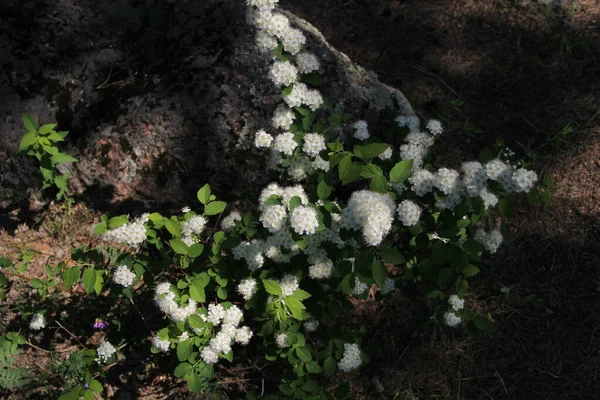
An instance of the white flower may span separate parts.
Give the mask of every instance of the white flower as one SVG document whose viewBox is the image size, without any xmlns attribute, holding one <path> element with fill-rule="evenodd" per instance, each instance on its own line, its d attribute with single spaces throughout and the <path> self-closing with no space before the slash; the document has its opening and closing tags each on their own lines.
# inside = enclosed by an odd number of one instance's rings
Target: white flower
<svg viewBox="0 0 600 400">
<path fill-rule="evenodd" d="M 38 331 L 46 326 L 46 322 L 45 318 L 42 314 L 38 313 L 34 313 L 30 322 L 30 329 Z"/>
<path fill-rule="evenodd" d="M 458 311 L 464 308 L 464 299 L 459 298 L 457 295 L 454 294 L 449 297 L 448 302 L 455 311 Z"/>
<path fill-rule="evenodd" d="M 305 96 L 309 89 L 304 83 L 298 82 L 293 85 L 292 89 L 289 94 L 283 96 L 283 99 L 289 107 L 299 107 L 303 104 Z"/>
<path fill-rule="evenodd" d="M 486 187 L 486 182 L 488 178 L 485 170 L 480 163 L 475 161 L 463 163 L 461 168 L 464 174 L 463 180 L 464 186 L 469 196 L 473 197 L 478 196 L 481 191 Z"/>
<path fill-rule="evenodd" d="M 487 251 L 491 253 L 495 253 L 501 244 L 502 242 L 502 235 L 499 230 L 493 230 L 487 233 L 482 229 L 480 229 L 474 234 L 473 239 L 483 244 Z"/>
<path fill-rule="evenodd" d="M 260 209 L 263 209 L 268 206 L 266 204 L 268 199 L 272 196 L 277 196 L 281 197 L 283 193 L 283 189 L 279 187 L 280 186 L 276 183 L 272 183 L 265 187 L 262 191 L 259 200 Z"/>
<path fill-rule="evenodd" d="M 282 205 L 272 205 L 265 208 L 260 216 L 260 220 L 263 226 L 271 232 L 274 233 L 284 229 L 286 225 L 287 215 L 286 207 Z"/>
<path fill-rule="evenodd" d="M 355 129 L 354 137 L 360 140 L 365 140 L 369 138 L 368 126 L 367 122 L 363 120 L 360 120 L 356 122 L 351 126 Z"/>
<path fill-rule="evenodd" d="M 285 132 L 276 136 L 273 142 L 273 150 L 274 150 L 289 156 L 293 155 L 294 151 L 298 145 L 294 139 L 294 135 L 290 132 Z"/>
<path fill-rule="evenodd" d="M 299 287 L 298 281 L 296 277 L 290 274 L 286 274 L 279 283 L 281 287 L 282 293 L 282 297 L 287 297 L 292 295 Z"/>
<path fill-rule="evenodd" d="M 191 211 L 190 207 L 186 206 L 182 208 L 181 211 L 182 213 L 186 213 Z"/>
<path fill-rule="evenodd" d="M 312 111 L 316 111 L 318 109 L 323 105 L 324 101 L 321 94 L 318 90 L 312 89 L 314 90 L 306 90 L 303 94 L 302 100 L 303 104 L 309 107 Z"/>
<path fill-rule="evenodd" d="M 130 271 L 128 266 L 122 265 L 117 267 L 116 271 L 113 274 L 113 281 L 117 284 L 127 287 L 131 286 L 136 275 L 134 272 Z"/>
<path fill-rule="evenodd" d="M 511 166 L 498 159 L 495 159 L 488 162 L 485 166 L 486 173 L 489 179 L 496 181 L 502 184 L 503 188 L 510 192 L 513 190 L 513 179 L 512 181 L 513 170 Z"/>
<path fill-rule="evenodd" d="M 205 218 L 201 216 L 194 216 L 182 224 L 181 230 L 182 236 L 191 236 L 195 234 L 200 234 L 203 230 L 207 222 Z"/>
<path fill-rule="evenodd" d="M 304 140 L 303 151 L 307 154 L 311 156 L 316 156 L 322 151 L 326 149 L 325 139 L 322 135 L 314 133 L 309 133 L 304 135 Z"/>
<path fill-rule="evenodd" d="M 371 191 L 355 191 L 351 196 L 347 207 L 342 212 L 340 223 L 341 228 L 356 230 L 362 229 L 365 240 L 369 245 L 378 246 L 390 230 L 395 211 L 395 205 L 392 199 L 387 195 Z"/>
<path fill-rule="evenodd" d="M 266 31 L 270 34 L 279 38 L 283 36 L 287 30 L 291 29 L 290 24 L 288 18 L 281 14 L 273 14 L 268 22 L 268 26 L 265 27 Z"/>
<path fill-rule="evenodd" d="M 280 104 L 276 109 L 273 116 L 272 123 L 274 127 L 278 129 L 282 129 L 286 130 L 290 128 L 296 118 L 294 113 L 291 109 L 287 107 L 282 104 Z"/>
<path fill-rule="evenodd" d="M 301 204 L 308 205 L 308 198 L 302 186 L 297 184 L 296 186 L 286 187 L 283 189 L 281 194 L 282 198 L 282 202 L 287 206 L 289 211 L 290 206 L 290 202 L 293 197 L 299 197 L 301 200 Z"/>
<path fill-rule="evenodd" d="M 247 345 L 252 337 L 253 336 L 253 332 L 251 331 L 249 327 L 245 326 L 240 328 L 236 331 L 235 338 L 236 342 L 241 344 L 242 345 Z"/>
<path fill-rule="evenodd" d="M 349 372 L 358 368 L 359 368 L 362 363 L 360 350 L 357 344 L 344 343 L 344 352 L 343 356 L 338 365 L 339 369 L 344 372 Z"/>
<path fill-rule="evenodd" d="M 446 312 L 444 315 L 444 320 L 446 324 L 447 325 L 451 327 L 456 327 L 462 322 L 462 318 L 457 316 L 452 312 Z"/>
<path fill-rule="evenodd" d="M 228 232 L 235 228 L 235 225 L 236 221 L 241 221 L 242 219 L 242 215 L 237 211 L 231 211 L 230 214 L 223 218 L 221 222 L 221 229 L 226 232 Z"/>
<path fill-rule="evenodd" d="M 411 184 L 411 190 L 414 191 L 417 196 L 423 196 L 428 193 L 432 191 L 433 187 L 434 177 L 432 173 L 426 170 L 420 170 L 414 171 L 408 182 Z"/>
<path fill-rule="evenodd" d="M 312 172 L 312 163 L 307 158 L 300 156 L 296 156 L 290 164 L 290 165 L 287 171 L 288 175 L 295 181 L 298 182 L 306 179 L 308 175 Z"/>
<path fill-rule="evenodd" d="M 333 270 L 333 263 L 330 259 L 326 258 L 324 260 L 320 260 L 314 264 L 309 266 L 309 276 L 313 279 L 327 279 L 331 277 Z"/>
<path fill-rule="evenodd" d="M 355 286 L 353 290 L 352 289 L 351 294 L 355 296 L 359 296 L 363 294 L 368 290 L 369 286 L 361 281 L 356 276 L 355 281 Z"/>
<path fill-rule="evenodd" d="M 155 335 L 152 339 L 152 343 L 153 347 L 162 352 L 168 352 L 170 348 L 170 342 L 167 340 L 163 340 L 159 338 L 159 337 Z"/>
<path fill-rule="evenodd" d="M 142 244 L 146 238 L 146 228 L 144 224 L 148 219 L 140 217 L 135 221 L 128 224 L 125 224 L 118 228 L 108 231 L 102 235 L 105 240 L 121 243 L 125 243 L 131 247 L 136 248 Z"/>
<path fill-rule="evenodd" d="M 251 7 L 254 6 L 262 10 L 271 10 L 276 6 L 274 5 L 280 1 L 278 0 L 246 0 L 247 5 Z"/>
<path fill-rule="evenodd" d="M 390 146 L 382 153 L 377 157 L 381 159 L 383 160 L 386 160 L 391 158 L 393 153 L 392 147 Z"/>
<path fill-rule="evenodd" d="M 320 324 L 318 320 L 312 319 L 310 319 L 304 322 L 304 328 L 306 331 L 307 332 L 315 332 L 318 328 Z"/>
<path fill-rule="evenodd" d="M 254 239 L 250 242 L 243 242 L 232 250 L 233 255 L 236 260 L 245 259 L 247 263 L 250 270 L 253 271 L 262 267 L 264 263 L 264 258 L 263 254 L 264 248 L 264 242 L 259 240 Z"/>
<path fill-rule="evenodd" d="M 293 229 L 297 233 L 301 235 L 305 234 L 307 235 L 311 235 L 315 233 L 319 225 L 319 223 L 316 210 L 310 206 L 298 205 L 292 212 L 290 218 L 290 224 Z"/>
<path fill-rule="evenodd" d="M 209 304 L 208 309 L 207 317 L 207 322 L 208 322 L 216 326 L 220 324 L 225 315 L 225 311 L 222 305 L 220 304 Z"/>
<path fill-rule="evenodd" d="M 273 36 L 262 30 L 259 30 L 256 37 L 256 45 L 260 51 L 265 52 L 270 52 L 274 50 L 278 45 L 277 39 Z"/>
<path fill-rule="evenodd" d="M 213 364 L 217 362 L 218 360 L 218 352 L 210 346 L 206 346 L 202 350 L 200 355 L 203 361 L 207 363 L 208 364 Z"/>
<path fill-rule="evenodd" d="M 532 190 L 534 186 L 538 179 L 536 172 L 520 168 L 513 172 L 512 178 L 512 182 L 516 192 L 522 192 L 526 193 Z"/>
<path fill-rule="evenodd" d="M 260 130 L 256 132 L 255 139 L 255 147 L 260 148 L 268 148 L 270 147 L 273 140 L 273 137 L 269 134 L 264 131 L 264 130 Z"/>
<path fill-rule="evenodd" d="M 389 278 L 387 278 L 382 285 L 380 289 L 381 294 L 386 295 L 392 291 L 395 287 L 395 283 L 393 279 Z"/>
<path fill-rule="evenodd" d="M 243 317 L 243 313 L 240 309 L 240 308 L 234 305 L 225 311 L 225 314 L 223 318 L 223 324 L 229 324 L 235 327 L 237 327 L 241 321 Z"/>
<path fill-rule="evenodd" d="M 489 192 L 487 188 L 483 188 L 480 192 L 479 195 L 482 199 L 484 203 L 485 208 L 488 209 L 495 206 L 498 202 L 499 201 L 498 197 L 494 194 L 490 192 Z"/>
<path fill-rule="evenodd" d="M 422 210 L 417 204 L 410 200 L 404 200 L 398 205 L 397 210 L 400 219 L 403 224 L 408 227 L 415 225 L 419 222 L 420 215 Z"/>
<path fill-rule="evenodd" d="M 317 170 L 321 170 L 325 172 L 328 172 L 330 168 L 330 164 L 329 161 L 324 160 L 318 155 L 317 155 L 314 160 L 312 164 L 313 169 Z"/>
<path fill-rule="evenodd" d="M 295 59 L 298 71 L 302 74 L 307 74 L 316 71 L 320 69 L 320 64 L 317 58 L 314 54 L 305 52 L 297 55 Z"/>
<path fill-rule="evenodd" d="M 209 347 L 216 351 L 214 352 L 227 354 L 231 351 L 231 347 L 232 337 L 221 331 L 214 336 L 210 341 Z"/>
<path fill-rule="evenodd" d="M 288 336 L 284 333 L 283 333 L 276 335 L 275 340 L 275 341 L 278 347 L 283 348 L 288 347 L 289 345 L 287 337 Z"/>
<path fill-rule="evenodd" d="M 297 55 L 301 51 L 302 47 L 306 42 L 306 38 L 302 32 L 302 31 L 290 27 L 282 32 L 279 37 L 283 45 L 285 51 L 293 55 Z"/>
<path fill-rule="evenodd" d="M 447 195 L 453 192 L 456 192 L 460 187 L 460 178 L 458 172 L 450 169 L 444 168 L 440 168 L 434 175 L 433 182 L 434 186 Z"/>
<path fill-rule="evenodd" d="M 246 301 L 250 300 L 254 295 L 257 291 L 257 281 L 251 278 L 248 278 L 241 281 L 237 288 L 238 291 Z"/>
<path fill-rule="evenodd" d="M 96 349 L 98 363 L 99 362 L 105 362 L 116 352 L 116 348 L 109 342 L 105 341 Z"/>
<path fill-rule="evenodd" d="M 298 76 L 298 72 L 296 68 L 293 64 L 288 61 L 276 61 L 271 68 L 270 73 L 270 77 L 273 82 L 278 86 L 288 86 L 292 84 L 297 80 Z"/>
<path fill-rule="evenodd" d="M 431 119 L 433 120 L 429 120 L 426 126 L 426 130 L 427 129 L 435 136 L 442 134 L 443 130 L 441 122 L 437 120 Z"/>
<path fill-rule="evenodd" d="M 418 131 L 419 129 L 420 121 L 418 117 L 416 116 L 398 116 L 395 120 L 398 124 L 399 127 L 402 127 L 407 126 L 410 130 L 411 132 Z"/>
</svg>

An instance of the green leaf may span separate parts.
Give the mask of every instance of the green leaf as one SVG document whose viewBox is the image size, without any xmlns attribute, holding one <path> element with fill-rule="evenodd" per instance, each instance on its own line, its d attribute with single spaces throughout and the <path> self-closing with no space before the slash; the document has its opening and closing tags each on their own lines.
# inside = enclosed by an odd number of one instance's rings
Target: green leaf
<svg viewBox="0 0 600 400">
<path fill-rule="evenodd" d="M 452 269 L 448 267 L 443 267 L 445 268 L 441 268 L 437 276 L 437 283 L 441 286 L 446 286 L 450 284 L 453 280 L 454 276 L 454 273 Z"/>
<path fill-rule="evenodd" d="M 68 163 L 78 162 L 78 160 L 70 155 L 62 153 L 58 153 L 58 154 L 53 155 L 51 159 L 53 164 Z"/>
<path fill-rule="evenodd" d="M 181 378 L 187 374 L 193 369 L 191 364 L 184 362 L 185 363 L 181 363 L 175 368 L 174 373 L 175 377 L 180 378 Z"/>
<path fill-rule="evenodd" d="M 119 216 L 111 218 L 108 222 L 108 226 L 110 230 L 116 229 L 128 223 L 128 218 L 124 216 Z"/>
<path fill-rule="evenodd" d="M 27 150 L 28 148 L 37 142 L 37 136 L 35 132 L 27 132 L 23 137 L 20 142 L 19 149 L 19 151 Z"/>
<path fill-rule="evenodd" d="M 311 361 L 306 364 L 306 370 L 310 373 L 314 373 L 316 374 L 321 372 L 321 369 L 317 362 L 313 361 Z"/>
<path fill-rule="evenodd" d="M 95 400 L 95 397 L 94 392 L 88 389 L 86 389 L 83 394 L 84 400 Z"/>
<path fill-rule="evenodd" d="M 35 289 L 38 289 L 44 286 L 43 282 L 39 279 L 35 278 L 29 281 L 30 286 Z"/>
<path fill-rule="evenodd" d="M 28 132 L 36 132 L 38 127 L 37 123 L 33 118 L 32 116 L 28 115 L 23 115 L 23 117 L 22 117 L 24 125 Z"/>
<path fill-rule="evenodd" d="M 83 281 L 84 287 L 87 293 L 90 293 L 94 291 L 94 286 L 96 282 L 97 277 L 95 269 L 91 267 L 89 267 L 84 271 L 83 276 Z"/>
<path fill-rule="evenodd" d="M 76 386 L 67 393 L 64 394 L 60 396 L 58 400 L 78 400 L 80 397 L 80 393 L 83 388 L 82 386 Z"/>
<path fill-rule="evenodd" d="M 378 261 L 376 261 L 372 264 L 373 274 L 373 279 L 374 277 L 376 283 L 380 286 L 382 286 L 388 275 L 388 273 L 387 269 L 384 264 Z"/>
<path fill-rule="evenodd" d="M 480 153 L 478 158 L 480 163 L 484 164 L 490 161 L 495 158 L 495 155 L 493 151 L 487 147 L 480 152 Z"/>
<path fill-rule="evenodd" d="M 383 176 L 381 175 L 377 175 L 379 176 L 376 176 L 371 179 L 370 188 L 373 191 L 381 193 L 387 193 L 388 189 L 388 183 L 387 179 Z"/>
<path fill-rule="evenodd" d="M 462 271 L 464 276 L 468 278 L 469 277 L 471 277 L 479 273 L 481 271 L 480 270 L 477 266 L 470 264 L 469 264 L 465 266 Z"/>
<path fill-rule="evenodd" d="M 93 379 L 89 385 L 89 389 L 92 391 L 97 393 L 101 393 L 103 390 L 102 384 L 97 380 Z"/>
<path fill-rule="evenodd" d="M 311 112 L 311 110 L 305 107 L 296 107 L 295 110 L 303 116 L 309 115 Z"/>
<path fill-rule="evenodd" d="M 302 303 L 302 302 L 290 296 L 285 299 L 285 303 L 291 313 L 293 318 L 299 320 L 304 320 L 304 314 L 303 310 L 307 309 L 306 308 Z"/>
<path fill-rule="evenodd" d="M 395 184 L 402 183 L 407 180 L 410 176 L 412 172 L 413 164 L 413 160 L 405 160 L 398 163 L 394 166 L 390 172 L 390 178 L 391 182 Z"/>
<path fill-rule="evenodd" d="M 327 143 L 327 146 L 331 151 L 336 152 L 342 152 L 344 149 L 343 145 L 338 141 L 337 142 Z"/>
<path fill-rule="evenodd" d="M 337 367 L 337 363 L 333 357 L 329 356 L 324 362 L 324 368 L 327 374 L 327 375 L 332 376 L 334 375 Z"/>
<path fill-rule="evenodd" d="M 72 288 L 73 284 L 75 284 L 80 278 L 81 271 L 80 267 L 75 266 L 64 271 L 62 275 L 66 290 L 70 290 Z"/>
<path fill-rule="evenodd" d="M 506 196 L 508 197 L 501 198 L 498 203 L 499 209 L 502 215 L 506 217 L 510 217 L 512 216 L 512 212 L 515 205 L 515 201 L 514 200 L 511 196 Z"/>
<path fill-rule="evenodd" d="M 193 339 L 190 339 L 179 342 L 177 346 L 177 356 L 179 360 L 180 361 L 184 361 L 188 360 L 191 355 L 193 351 Z"/>
<path fill-rule="evenodd" d="M 286 87 L 282 90 L 282 94 L 283 96 L 287 96 L 292 93 L 293 88 L 293 84 Z"/>
<path fill-rule="evenodd" d="M 176 238 L 181 237 L 181 230 L 179 221 L 175 218 L 173 219 L 165 219 L 165 226 L 170 233 Z"/>
<path fill-rule="evenodd" d="M 379 255 L 383 261 L 384 261 L 391 264 L 396 265 L 402 264 L 406 262 L 405 258 L 402 255 L 396 248 L 387 248 L 379 251 Z"/>
<path fill-rule="evenodd" d="M 178 239 L 173 239 L 168 242 L 175 253 L 183 255 L 187 255 L 189 254 L 188 247 L 182 240 Z"/>
<path fill-rule="evenodd" d="M 347 295 L 351 293 L 355 286 L 355 278 L 354 274 L 347 274 L 343 279 L 341 284 L 343 293 Z"/>
<path fill-rule="evenodd" d="M 315 113 L 311 113 L 302 118 L 303 127 L 304 131 L 308 131 L 310 130 L 315 119 L 316 115 Z"/>
<path fill-rule="evenodd" d="M 212 215 L 216 215 L 222 213 L 225 209 L 227 205 L 227 203 L 222 201 L 216 201 L 209 203 L 205 208 L 205 214 L 209 216 Z"/>
<path fill-rule="evenodd" d="M 474 319 L 474 323 L 480 331 L 485 332 L 489 331 L 491 325 L 487 317 L 481 316 L 479 316 Z"/>
<path fill-rule="evenodd" d="M 309 349 L 305 347 L 297 347 L 295 350 L 297 355 L 302 361 L 307 362 L 311 360 L 312 359 L 312 355 Z"/>
<path fill-rule="evenodd" d="M 194 244 L 188 248 L 188 254 L 191 258 L 195 258 L 199 257 L 202 253 L 204 248 L 204 245 L 200 243 L 195 243 L 197 244 Z"/>
<path fill-rule="evenodd" d="M 42 125 L 39 129 L 39 133 L 43 135 L 46 135 L 51 133 L 57 125 L 58 124 L 44 124 L 46 125 Z"/>
<path fill-rule="evenodd" d="M 319 182 L 319 183 L 317 187 L 317 194 L 319 199 L 324 200 L 328 198 L 332 192 L 333 188 L 326 183 L 324 179 Z"/>
<path fill-rule="evenodd" d="M 187 321 L 192 328 L 200 329 L 205 327 L 205 324 L 200 315 L 196 314 L 191 314 Z"/>
<path fill-rule="evenodd" d="M 342 185 L 345 185 L 350 183 L 358 179 L 360 176 L 362 169 L 362 164 L 353 162 L 350 162 L 346 167 L 346 171 L 344 177 L 343 179 L 342 177 Z"/>
<path fill-rule="evenodd" d="M 302 76 L 301 80 L 304 82 L 314 86 L 321 86 L 323 83 L 323 78 L 320 74 L 316 73 L 310 73 Z"/>
<path fill-rule="evenodd" d="M 196 373 L 192 373 L 188 375 L 187 376 L 187 382 L 189 390 L 194 393 L 199 394 L 202 392 L 204 386 L 203 386 L 201 377 L 197 374 Z"/>
<path fill-rule="evenodd" d="M 301 289 L 298 289 L 289 297 L 294 298 L 300 301 L 310 298 L 311 296 L 309 293 Z"/>
<path fill-rule="evenodd" d="M 228 292 L 226 288 L 222 287 L 219 287 L 216 292 L 218 298 L 222 299 L 223 300 L 227 299 Z"/>
<path fill-rule="evenodd" d="M 205 184 L 197 193 L 197 197 L 200 202 L 205 205 L 209 202 L 211 194 L 211 188 L 209 184 Z"/>
<path fill-rule="evenodd" d="M 295 208 L 302 204 L 302 201 L 300 197 L 296 196 L 295 196 L 291 198 L 289 202 L 289 206 L 290 212 L 293 212 Z"/>
<path fill-rule="evenodd" d="M 367 164 L 362 167 L 361 173 L 361 177 L 363 178 L 370 179 L 379 176 L 383 176 L 384 175 L 382 169 L 378 166 L 374 164 Z"/>
<path fill-rule="evenodd" d="M 200 282 L 198 281 L 194 281 L 190 287 L 189 292 L 191 298 L 198 302 L 203 303 L 206 301 L 206 298 L 204 286 L 201 286 Z"/>
<path fill-rule="evenodd" d="M 262 281 L 265 289 L 269 294 L 278 296 L 282 295 L 282 290 L 280 285 L 277 281 L 268 279 L 263 279 Z"/>
<path fill-rule="evenodd" d="M 360 146 L 360 151 L 362 154 L 362 158 L 373 158 L 378 156 L 383 153 L 390 147 L 388 144 L 380 143 L 372 143 L 366 146 Z"/>
<path fill-rule="evenodd" d="M 49 140 L 56 143 L 56 142 L 60 142 L 64 141 L 63 137 L 57 133 L 56 132 L 52 132 L 48 137 Z"/>
</svg>

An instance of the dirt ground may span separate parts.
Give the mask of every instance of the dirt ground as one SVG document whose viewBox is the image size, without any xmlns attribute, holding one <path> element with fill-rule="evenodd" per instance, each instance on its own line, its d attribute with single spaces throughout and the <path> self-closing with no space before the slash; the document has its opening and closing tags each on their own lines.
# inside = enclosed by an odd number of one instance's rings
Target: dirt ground
<svg viewBox="0 0 600 400">
<path fill-rule="evenodd" d="M 473 286 L 471 302 L 482 312 L 489 312 L 495 321 L 492 333 L 476 338 L 462 336 L 435 338 L 414 328 L 424 318 L 401 300 L 381 310 L 373 310 L 376 326 L 371 342 L 381 346 L 366 374 L 368 383 L 376 377 L 385 391 L 378 393 L 376 384 L 364 386 L 365 395 L 374 398 L 415 399 L 597 399 L 600 395 L 600 347 L 597 342 L 600 319 L 600 2 L 591 0 L 575 1 L 378 0 L 294 1 L 282 0 L 281 5 L 315 24 L 333 45 L 367 69 L 375 70 L 382 81 L 400 89 L 421 116 L 441 118 L 446 127 L 445 145 L 463 154 L 473 155 L 486 145 L 502 140 L 519 155 L 532 158 L 535 169 L 554 178 L 556 192 L 553 205 L 546 209 L 525 206 L 509 223 L 513 234 L 503 252 L 489 263 L 489 268 Z"/>
<path fill-rule="evenodd" d="M 281 0 L 281 6 L 314 24 L 334 46 L 367 69 L 374 70 L 382 81 L 401 90 L 421 117 L 441 119 L 446 128 L 442 145 L 463 156 L 475 156 L 484 146 L 502 140 L 518 154 L 533 160 L 533 167 L 543 175 L 551 175 L 555 183 L 555 199 L 552 207 L 529 207 L 524 203 L 510 222 L 511 235 L 504 248 L 472 284 L 469 301 L 480 313 L 488 313 L 494 322 L 492 332 L 475 338 L 463 335 L 437 336 L 420 328 L 427 320 L 426 310 L 403 294 L 382 307 L 366 304 L 362 315 L 372 328 L 368 343 L 373 352 L 371 364 L 353 385 L 358 398 L 369 399 L 597 399 L 600 395 L 600 332 L 600 1 L 452 0 Z M 56 243 L 60 235 L 47 230 L 41 234 L 22 226 L 20 239 L 8 243 L 6 232 L 0 245 L 0 252 L 26 248 L 37 254 L 50 254 L 50 261 L 62 260 L 70 243 Z M 101 104 L 90 112 L 110 126 L 112 108 Z M 89 225 L 97 216 L 83 208 L 81 222 Z M 126 378 L 130 387 L 147 384 L 140 379 Z M 15 76 L 17 81 L 26 82 L 28 76 Z M 146 390 L 161 392 L 160 384 Z M 28 67 L 20 73 L 36 75 Z"/>
</svg>

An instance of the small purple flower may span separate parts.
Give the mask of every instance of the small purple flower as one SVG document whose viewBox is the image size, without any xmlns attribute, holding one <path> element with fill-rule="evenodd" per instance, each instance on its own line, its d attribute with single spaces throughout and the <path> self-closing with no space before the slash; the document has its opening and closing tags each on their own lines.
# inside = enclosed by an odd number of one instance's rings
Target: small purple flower
<svg viewBox="0 0 600 400">
<path fill-rule="evenodd" d="M 83 387 L 85 389 L 87 389 L 89 386 L 86 382 Z"/>
<path fill-rule="evenodd" d="M 104 329 L 108 327 L 108 324 L 104 321 L 102 319 L 96 318 L 94 324 L 93 323 L 93 328 L 98 329 Z"/>
</svg>

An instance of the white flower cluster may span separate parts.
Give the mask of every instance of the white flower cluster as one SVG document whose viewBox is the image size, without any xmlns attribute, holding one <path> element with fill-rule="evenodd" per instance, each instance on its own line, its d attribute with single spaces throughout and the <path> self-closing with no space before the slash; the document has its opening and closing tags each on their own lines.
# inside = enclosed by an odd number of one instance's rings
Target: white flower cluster
<svg viewBox="0 0 600 400">
<path fill-rule="evenodd" d="M 248 279 L 243 279 L 240 283 L 237 288 L 238 291 L 246 301 L 250 300 L 254 295 L 257 291 L 257 281 L 251 278 L 246 278 Z"/>
<path fill-rule="evenodd" d="M 235 305 L 225 310 L 223 306 L 219 304 L 209 304 L 207 315 L 201 315 L 202 319 L 216 327 L 220 325 L 221 327 L 220 331 L 210 340 L 209 345 L 202 349 L 200 356 L 206 363 L 213 364 L 218 361 L 219 354 L 226 354 L 230 352 L 233 343 L 239 343 L 246 346 L 254 333 L 246 326 L 238 327 L 243 318 L 243 312 Z"/>
<path fill-rule="evenodd" d="M 299 290 L 299 285 L 298 280 L 296 276 L 289 274 L 284 275 L 279 283 L 282 291 L 282 297 L 286 297 L 291 296 L 298 288 Z"/>
<path fill-rule="evenodd" d="M 303 139 L 304 141 L 303 150 L 307 155 L 312 156 L 316 156 L 322 151 L 326 149 L 325 139 L 322 135 L 314 133 L 305 134 Z"/>
<path fill-rule="evenodd" d="M 355 131 L 354 136 L 357 139 L 361 140 L 365 140 L 369 138 L 368 126 L 367 122 L 363 120 L 359 120 L 352 125 Z"/>
<path fill-rule="evenodd" d="M 464 299 L 459 298 L 457 295 L 454 294 L 449 297 L 448 302 L 452 308 L 456 311 L 458 311 L 464 308 Z"/>
<path fill-rule="evenodd" d="M 97 356 L 96 360 L 101 363 L 103 363 L 107 361 L 112 355 L 116 353 L 116 349 L 110 342 L 106 341 L 105 341 L 96 349 Z"/>
<path fill-rule="evenodd" d="M 440 135 L 443 133 L 443 128 L 441 122 L 437 120 L 429 120 L 426 126 L 426 128 L 431 134 L 435 136 Z"/>
<path fill-rule="evenodd" d="M 176 322 L 182 322 L 197 311 L 197 304 L 195 300 L 189 299 L 188 305 L 184 307 L 180 307 L 175 300 L 175 293 L 171 291 L 171 284 L 167 282 L 162 282 L 157 285 L 155 291 L 154 299 L 160 310 L 164 313 L 172 320 Z"/>
<path fill-rule="evenodd" d="M 197 235 L 201 233 L 206 225 L 207 221 L 204 217 L 196 215 L 192 217 L 188 220 L 183 223 L 181 229 L 182 236 L 187 237 L 192 237 L 193 235 Z"/>
<path fill-rule="evenodd" d="M 491 253 L 495 253 L 501 244 L 503 239 L 502 235 L 499 230 L 496 229 L 486 233 L 482 228 L 476 231 L 473 237 L 473 239 L 483 244 L 487 251 Z"/>
<path fill-rule="evenodd" d="M 144 213 L 141 217 L 130 223 L 125 224 L 115 229 L 107 231 L 102 235 L 105 240 L 113 242 L 123 243 L 134 248 L 138 248 L 143 243 L 146 238 L 146 228 L 144 224 L 148 221 L 148 215 Z"/>
<path fill-rule="evenodd" d="M 260 240 L 255 239 L 250 242 L 243 242 L 232 250 L 232 253 L 235 259 L 239 260 L 241 259 L 245 259 L 247 263 L 250 270 L 254 271 L 262 267 L 264 263 L 264 258 L 263 254 L 264 248 L 264 242 Z"/>
<path fill-rule="evenodd" d="M 128 266 L 122 265 L 117 267 L 116 271 L 113 274 L 113 281 L 117 284 L 127 287 L 131 286 L 136 276 L 135 272 L 130 271 Z"/>
<path fill-rule="evenodd" d="M 29 325 L 30 329 L 38 331 L 46 326 L 46 321 L 44 315 L 39 313 L 38 313 L 33 314 L 33 315 Z"/>
<path fill-rule="evenodd" d="M 226 232 L 228 232 L 235 228 L 236 222 L 242 220 L 242 215 L 237 211 L 231 211 L 221 222 L 221 229 Z"/>
<path fill-rule="evenodd" d="M 309 266 L 309 274 L 310 278 L 315 279 L 326 279 L 330 278 L 333 272 L 333 263 L 328 257 L 323 257 L 323 258 L 316 260 L 313 264 Z"/>
<path fill-rule="evenodd" d="M 412 159 L 414 168 L 420 168 L 423 164 L 424 159 L 434 142 L 434 138 L 429 134 L 422 132 L 411 132 L 404 138 L 407 144 L 400 146 L 400 157 L 404 160 Z"/>
<path fill-rule="evenodd" d="M 283 99 L 289 107 L 300 107 L 301 105 L 305 105 L 309 107 L 312 111 L 316 111 L 323 103 L 323 99 L 319 91 L 313 89 L 309 89 L 305 84 L 300 82 L 296 82 L 293 87 L 290 93 L 283 96 Z"/>
<path fill-rule="evenodd" d="M 264 131 L 265 130 L 260 130 L 256 132 L 255 137 L 255 147 L 260 148 L 268 148 L 270 147 L 272 142 L 273 142 L 273 137 L 269 134 Z"/>
<path fill-rule="evenodd" d="M 284 154 L 289 156 L 293 155 L 294 151 L 298 145 L 294 138 L 294 135 L 290 132 L 285 132 L 280 134 L 275 137 L 272 146 L 273 150 Z"/>
<path fill-rule="evenodd" d="M 403 116 L 401 115 L 394 119 L 398 124 L 399 127 L 408 127 L 410 131 L 411 132 L 418 131 L 420 123 L 420 119 L 416 116 Z"/>
<path fill-rule="evenodd" d="M 271 68 L 270 73 L 270 78 L 276 85 L 281 86 L 288 86 L 292 84 L 297 81 L 298 75 L 298 70 L 291 62 L 287 61 L 276 61 Z"/>
<path fill-rule="evenodd" d="M 446 312 L 444 315 L 444 320 L 447 326 L 453 327 L 457 327 L 462 322 L 462 318 L 458 316 L 452 312 Z"/>
<path fill-rule="evenodd" d="M 382 285 L 380 289 L 380 291 L 382 295 L 386 295 L 392 291 L 395 287 L 395 282 L 393 279 L 389 278 L 387 278 Z"/>
<path fill-rule="evenodd" d="M 275 338 L 276 345 L 280 348 L 284 348 L 289 346 L 289 344 L 287 336 L 285 333 L 283 333 L 276 335 Z"/>
<path fill-rule="evenodd" d="M 304 322 L 304 328 L 306 332 L 315 332 L 318 328 L 320 324 L 318 320 L 312 319 L 310 319 Z"/>
<path fill-rule="evenodd" d="M 170 341 L 161 339 L 156 335 L 152 337 L 152 346 L 156 349 L 161 352 L 168 352 L 170 349 L 170 345 L 171 345 Z"/>
<path fill-rule="evenodd" d="M 302 74 L 307 74 L 316 71 L 320 70 L 320 64 L 317 58 L 314 54 L 310 53 L 301 53 L 296 56 L 296 62 L 298 71 Z"/>
<path fill-rule="evenodd" d="M 364 238 L 367 243 L 372 246 L 378 246 L 390 230 L 395 210 L 394 201 L 387 195 L 371 191 L 363 190 L 352 193 L 347 207 L 342 212 L 340 224 L 343 228 L 354 230 L 358 230 L 362 229 Z"/>
<path fill-rule="evenodd" d="M 362 363 L 360 350 L 357 344 L 344 343 L 344 352 L 343 356 L 338 365 L 339 369 L 344 372 L 350 372 L 360 367 Z"/>
<path fill-rule="evenodd" d="M 397 210 L 400 221 L 406 226 L 408 227 L 416 225 L 419 221 L 420 216 L 422 210 L 417 204 L 410 200 L 404 200 L 398 205 Z"/>
<path fill-rule="evenodd" d="M 297 233 L 301 235 L 311 235 L 315 233 L 319 225 L 318 217 L 316 211 L 313 207 L 301 205 L 295 208 L 291 214 L 290 219 L 290 224 L 293 230 Z"/>
</svg>

